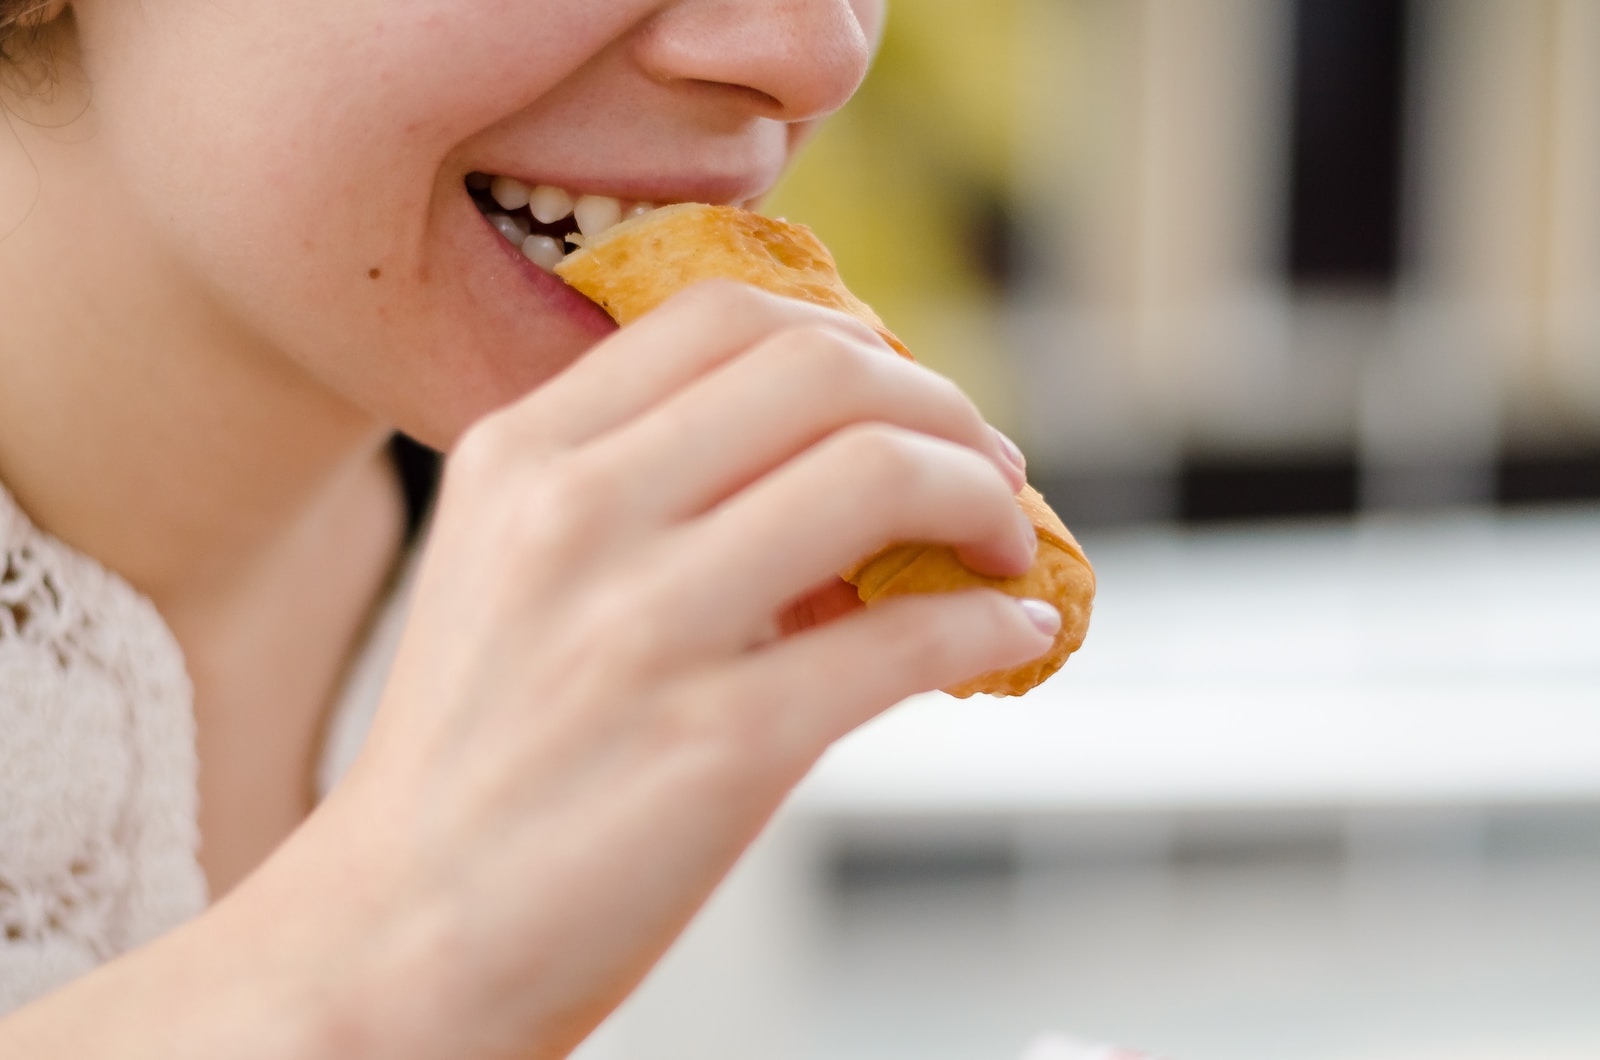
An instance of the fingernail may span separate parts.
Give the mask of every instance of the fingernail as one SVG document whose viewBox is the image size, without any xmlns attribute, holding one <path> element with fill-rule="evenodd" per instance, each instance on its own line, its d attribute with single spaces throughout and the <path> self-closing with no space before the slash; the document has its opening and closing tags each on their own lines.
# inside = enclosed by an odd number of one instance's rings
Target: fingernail
<svg viewBox="0 0 1600 1060">
<path fill-rule="evenodd" d="M 1023 529 L 1026 546 L 1030 561 L 1037 556 L 1038 546 L 1037 530 L 1029 519 L 1023 523 Z"/>
<path fill-rule="evenodd" d="M 1037 629 L 1043 634 L 1053 637 L 1058 633 L 1062 625 L 1061 615 L 1055 607 L 1043 600 L 1032 598 L 1019 598 L 1018 605 Z"/>
<path fill-rule="evenodd" d="M 1015 442 L 1002 432 L 995 428 L 990 427 L 999 443 L 1005 456 L 1011 464 L 1019 470 L 1026 471 L 1026 461 L 1024 455 Z"/>
<path fill-rule="evenodd" d="M 1019 447 L 1007 436 L 996 428 L 990 427 L 1012 473 L 1009 477 L 1014 489 L 1019 492 L 1026 483 L 1026 460 Z"/>
</svg>

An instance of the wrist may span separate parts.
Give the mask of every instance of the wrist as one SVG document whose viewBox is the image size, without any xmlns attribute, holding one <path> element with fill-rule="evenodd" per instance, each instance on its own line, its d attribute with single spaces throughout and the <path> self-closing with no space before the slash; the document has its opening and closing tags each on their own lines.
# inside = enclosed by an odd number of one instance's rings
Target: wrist
<svg viewBox="0 0 1600 1060">
<path fill-rule="evenodd" d="M 381 840 L 382 823 L 355 807 L 348 791 L 331 799 L 254 875 L 215 909 L 236 951 L 249 954 L 259 975 L 267 982 L 262 996 L 276 999 L 285 1035 L 293 1035 L 297 1056 L 346 1060 L 427 1060 L 447 1056 L 456 1060 L 505 1055 L 472 1040 L 487 1017 L 463 977 L 468 968 L 461 954 L 459 909 L 434 889 L 416 885 L 414 867 Z"/>
<path fill-rule="evenodd" d="M 256 1022 L 272 1025 L 277 1054 L 312 1060 L 363 1060 L 368 1057 L 401 1060 L 446 1054 L 428 1053 L 424 1009 L 430 992 L 420 973 L 426 962 L 406 959 L 395 926 L 406 919 L 378 901 L 382 873 L 358 873 L 359 851 L 321 841 L 315 817 L 255 873 L 208 913 L 216 943 L 248 963 L 246 1007 L 255 1009 Z"/>
</svg>

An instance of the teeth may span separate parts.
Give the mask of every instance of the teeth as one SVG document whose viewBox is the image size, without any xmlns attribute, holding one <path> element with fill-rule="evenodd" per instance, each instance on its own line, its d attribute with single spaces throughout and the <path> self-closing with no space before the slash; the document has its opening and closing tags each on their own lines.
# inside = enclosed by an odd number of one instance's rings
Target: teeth
<svg viewBox="0 0 1600 1060">
<path fill-rule="evenodd" d="M 565 257 L 565 250 L 561 243 L 552 237 L 540 235 L 530 235 L 521 244 L 521 250 L 524 256 L 547 272 L 551 271 Z"/>
<path fill-rule="evenodd" d="M 529 235 L 528 231 L 518 219 L 502 214 L 489 214 L 488 218 L 506 239 L 514 245 L 520 246 Z"/>
<path fill-rule="evenodd" d="M 642 217 L 658 207 L 645 201 L 627 203 L 614 197 L 592 194 L 577 196 L 563 188 L 550 185 L 530 186 L 513 177 L 472 171 L 466 178 L 467 186 L 476 193 L 486 191 L 501 210 L 489 209 L 480 199 L 480 207 L 497 230 L 532 262 L 549 272 L 565 257 L 567 245 L 579 247 L 622 221 Z M 578 230 L 555 236 L 529 232 L 533 223 L 555 226 L 570 217 L 572 226 Z"/>
<path fill-rule="evenodd" d="M 532 216 L 541 223 L 550 224 L 565 218 L 573 213 L 574 205 L 572 197 L 566 190 L 556 187 L 541 185 L 532 190 L 529 200 L 529 206 Z"/>
<path fill-rule="evenodd" d="M 513 178 L 502 176 L 495 176 L 491 184 L 490 193 L 493 199 L 505 210 L 515 210 L 528 205 L 530 194 L 529 188 Z"/>
<path fill-rule="evenodd" d="M 622 217 L 622 205 L 617 199 L 606 196 L 584 195 L 577 200 L 573 211 L 579 230 L 586 236 L 594 236 L 619 223 Z"/>
</svg>

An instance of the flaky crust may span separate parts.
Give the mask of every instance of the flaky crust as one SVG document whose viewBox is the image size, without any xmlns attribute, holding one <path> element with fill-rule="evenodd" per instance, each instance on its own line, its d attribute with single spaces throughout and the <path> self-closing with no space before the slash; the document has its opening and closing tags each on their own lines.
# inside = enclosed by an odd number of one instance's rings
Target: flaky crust
<svg viewBox="0 0 1600 1060">
<path fill-rule="evenodd" d="M 730 207 L 682 204 L 660 209 L 610 229 L 558 265 L 555 272 L 625 326 L 693 283 L 716 278 L 730 279 L 842 311 L 872 326 L 893 348 L 910 358 L 909 351 L 866 304 L 845 288 L 829 252 L 807 228 Z M 985 674 L 945 691 L 962 698 L 981 692 L 999 696 L 1021 695 L 1055 673 L 1086 636 L 1095 588 L 1095 575 L 1081 548 L 1040 494 L 1026 486 L 1016 500 L 1039 534 L 1039 550 L 1034 565 L 1024 576 L 1001 579 L 977 574 L 959 562 L 950 547 L 909 543 L 891 546 L 841 573 L 867 605 L 895 595 L 987 588 L 1051 601 L 1062 614 L 1062 626 L 1049 653 L 1018 668 Z"/>
<path fill-rule="evenodd" d="M 830 253 L 808 228 L 736 208 L 687 203 L 663 207 L 614 227 L 563 260 L 555 272 L 606 310 L 619 325 L 626 325 L 694 283 L 718 278 L 738 280 L 765 290 L 842 311 L 870 325 L 901 355 L 911 358 L 910 351 L 884 325 L 873 310 L 843 286 Z"/>
</svg>

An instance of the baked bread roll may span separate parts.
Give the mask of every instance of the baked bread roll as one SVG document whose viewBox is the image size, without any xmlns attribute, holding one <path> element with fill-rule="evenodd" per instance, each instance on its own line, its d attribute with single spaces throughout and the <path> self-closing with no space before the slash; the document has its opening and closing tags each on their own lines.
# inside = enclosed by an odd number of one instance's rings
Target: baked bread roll
<svg viewBox="0 0 1600 1060">
<path fill-rule="evenodd" d="M 845 287 L 827 250 L 809 229 L 731 207 L 681 204 L 662 208 L 616 226 L 591 239 L 556 266 L 556 274 L 607 311 L 621 325 L 629 324 L 693 283 L 715 278 L 730 279 L 842 311 L 870 325 L 895 349 L 910 359 L 910 352 L 869 307 Z M 1062 626 L 1049 653 L 1020 667 L 983 675 L 945 691 L 962 698 L 981 692 L 999 696 L 1021 695 L 1057 671 L 1085 637 L 1095 588 L 1095 575 L 1077 542 L 1036 490 L 1025 486 L 1016 501 L 1038 531 L 1039 549 L 1034 565 L 1025 576 L 1001 579 L 981 575 L 962 565 L 948 546 L 919 544 L 893 545 L 841 573 L 867 605 L 894 595 L 989 587 L 1017 596 L 1046 599 L 1061 612 Z"/>
</svg>

